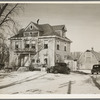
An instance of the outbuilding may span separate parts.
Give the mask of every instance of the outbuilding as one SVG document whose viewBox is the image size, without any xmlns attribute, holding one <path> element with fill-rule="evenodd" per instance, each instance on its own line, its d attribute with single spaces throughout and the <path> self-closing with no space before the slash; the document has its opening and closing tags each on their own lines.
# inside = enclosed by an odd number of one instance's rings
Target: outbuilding
<svg viewBox="0 0 100 100">
<path fill-rule="evenodd" d="M 84 70 L 82 69 L 87 70 L 91 70 L 93 65 L 95 64 L 99 64 L 100 62 L 100 53 L 97 52 L 93 50 L 93 47 L 91 50 L 87 50 L 83 53 L 81 55 L 79 59 L 78 60 L 78 69 L 80 70 Z"/>
</svg>

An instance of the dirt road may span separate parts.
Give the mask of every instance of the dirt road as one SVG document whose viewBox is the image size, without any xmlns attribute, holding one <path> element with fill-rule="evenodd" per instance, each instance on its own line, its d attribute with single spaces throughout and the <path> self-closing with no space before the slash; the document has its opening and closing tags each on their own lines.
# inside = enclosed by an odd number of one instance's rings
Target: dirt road
<svg viewBox="0 0 100 100">
<path fill-rule="evenodd" d="M 72 73 L 68 75 L 64 74 L 50 74 L 52 73 L 47 74 L 46 72 L 35 71 L 33 72 L 25 72 L 21 73 L 15 72 L 9 74 L 2 78 L 1 76 L 0 81 L 0 94 L 98 94 L 100 93 L 100 89 L 99 85 L 100 75 L 91 75 L 89 74 L 87 75 L 75 73 Z"/>
</svg>

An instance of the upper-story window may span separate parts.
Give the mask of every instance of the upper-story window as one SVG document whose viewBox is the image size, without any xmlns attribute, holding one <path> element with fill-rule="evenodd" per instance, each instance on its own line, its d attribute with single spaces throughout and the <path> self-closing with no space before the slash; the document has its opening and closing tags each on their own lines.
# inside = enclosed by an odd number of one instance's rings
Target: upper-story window
<svg viewBox="0 0 100 100">
<path fill-rule="evenodd" d="M 24 35 L 26 37 L 30 35 L 30 33 L 29 32 L 25 32 Z"/>
<path fill-rule="evenodd" d="M 31 44 L 31 48 L 33 49 L 37 49 L 36 48 L 35 44 Z"/>
<path fill-rule="evenodd" d="M 44 49 L 48 49 L 48 40 L 47 40 L 45 41 L 44 42 Z"/>
<path fill-rule="evenodd" d="M 60 41 L 57 40 L 56 43 L 57 41 L 57 50 L 60 50 Z"/>
<path fill-rule="evenodd" d="M 35 59 L 32 59 L 32 63 L 35 63 Z"/>
<path fill-rule="evenodd" d="M 30 36 L 34 35 L 33 34 L 33 32 L 30 32 Z"/>
<path fill-rule="evenodd" d="M 30 48 L 29 42 L 31 41 L 25 41 L 25 48 Z"/>
<path fill-rule="evenodd" d="M 57 44 L 57 50 L 61 49 L 59 48 L 59 44 Z"/>
<path fill-rule="evenodd" d="M 33 31 L 35 32 L 30 32 L 30 36 L 35 37 L 39 36 L 38 35 L 38 31 Z"/>
<path fill-rule="evenodd" d="M 44 44 L 44 49 L 48 49 L 48 44 Z"/>
<path fill-rule="evenodd" d="M 15 45 L 15 49 L 19 49 L 19 44 L 16 40 Z"/>
<path fill-rule="evenodd" d="M 33 28 L 32 24 L 30 27 L 30 30 L 34 29 Z"/>
<path fill-rule="evenodd" d="M 33 39 L 30 43 L 31 43 L 31 47 L 32 49 L 36 49 L 36 43 Z"/>
<path fill-rule="evenodd" d="M 65 52 L 67 48 L 66 47 L 66 42 L 64 45 L 64 50 Z"/>
<path fill-rule="evenodd" d="M 24 32 L 24 36 L 27 37 L 37 37 L 39 33 L 37 32 L 39 31 L 31 31 L 27 32 Z"/>
<path fill-rule="evenodd" d="M 29 44 L 25 44 L 25 48 L 29 48 Z"/>
<path fill-rule="evenodd" d="M 66 46 L 64 46 L 64 51 L 66 51 Z"/>
</svg>

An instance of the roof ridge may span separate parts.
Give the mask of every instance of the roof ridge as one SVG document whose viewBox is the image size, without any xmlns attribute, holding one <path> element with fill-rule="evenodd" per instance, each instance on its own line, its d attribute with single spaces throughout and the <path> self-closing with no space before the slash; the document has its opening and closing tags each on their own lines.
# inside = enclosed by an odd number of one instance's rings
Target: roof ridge
<svg viewBox="0 0 100 100">
<path fill-rule="evenodd" d="M 66 26 L 63 24 L 59 25 L 51 25 L 54 26 Z"/>
</svg>

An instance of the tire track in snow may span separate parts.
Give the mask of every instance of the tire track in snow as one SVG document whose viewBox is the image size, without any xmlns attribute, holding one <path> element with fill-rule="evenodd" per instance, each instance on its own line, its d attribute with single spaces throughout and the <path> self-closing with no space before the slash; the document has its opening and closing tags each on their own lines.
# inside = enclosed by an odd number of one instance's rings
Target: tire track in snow
<svg viewBox="0 0 100 100">
<path fill-rule="evenodd" d="M 91 78 L 96 87 L 100 90 L 100 84 L 96 81 L 96 77 L 95 79 L 92 75 Z"/>
<path fill-rule="evenodd" d="M 18 81 L 5 85 L 0 86 L 0 89 L 6 88 L 12 86 L 17 85 L 15 84 L 20 84 L 24 82 L 35 80 L 44 76 L 48 74 L 46 73 L 35 77 L 31 79 L 24 80 L 22 81 L 23 80 Z"/>
</svg>

